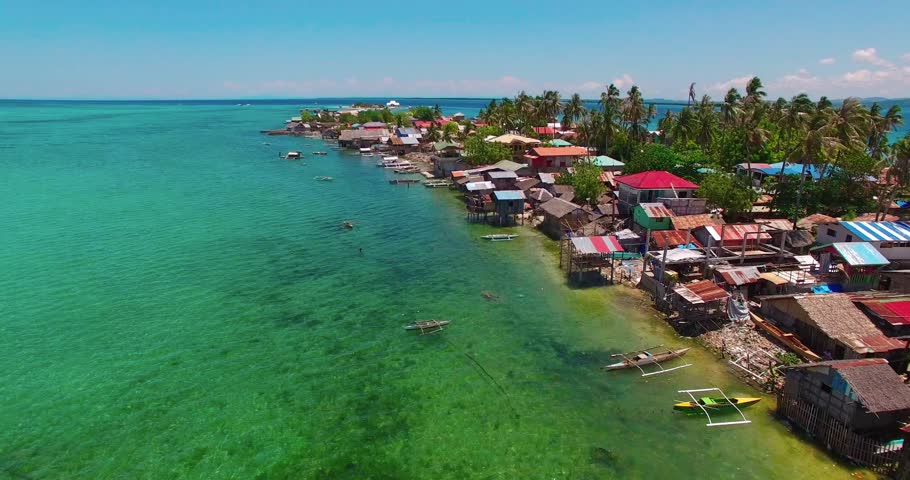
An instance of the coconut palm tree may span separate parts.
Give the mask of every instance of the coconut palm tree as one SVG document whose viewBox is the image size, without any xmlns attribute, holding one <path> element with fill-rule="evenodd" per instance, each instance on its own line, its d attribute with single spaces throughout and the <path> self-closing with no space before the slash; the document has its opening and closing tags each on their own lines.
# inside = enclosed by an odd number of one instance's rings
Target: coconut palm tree
<svg viewBox="0 0 910 480">
<path fill-rule="evenodd" d="M 886 182 L 890 190 L 887 196 L 881 194 L 877 212 L 876 219 L 879 219 L 879 211 L 883 220 L 887 207 L 892 204 L 899 193 L 905 191 L 910 184 L 910 133 L 902 139 L 894 144 L 891 149 L 892 153 L 891 160 L 886 176 Z"/>
<path fill-rule="evenodd" d="M 519 128 L 520 130 L 524 130 L 525 128 L 533 123 L 533 118 L 535 114 L 534 104 L 533 100 L 523 89 L 516 97 L 514 101 L 518 116 Z"/>
<path fill-rule="evenodd" d="M 632 86 L 627 93 L 627 97 L 622 101 L 621 110 L 622 120 L 628 130 L 630 137 L 640 142 L 644 141 L 647 131 L 647 124 L 653 112 L 653 108 L 651 109 L 645 106 L 642 95 L 637 86 Z"/>
<path fill-rule="evenodd" d="M 665 113 L 664 117 L 658 121 L 658 130 L 660 130 L 663 141 L 666 145 L 671 145 L 676 140 L 673 136 L 673 132 L 677 124 L 677 117 L 669 108 Z"/>
<path fill-rule="evenodd" d="M 894 128 L 903 124 L 903 117 L 900 106 L 894 105 L 883 115 L 881 115 L 881 106 L 876 102 L 871 107 L 869 111 L 869 132 L 867 144 L 867 149 L 871 157 L 880 160 L 887 154 L 888 147 L 887 136 Z"/>
<path fill-rule="evenodd" d="M 696 136 L 697 126 L 697 120 L 690 107 L 684 107 L 680 112 L 674 124 L 669 132 L 669 136 L 674 144 L 686 144 Z"/>
<path fill-rule="evenodd" d="M 722 118 L 725 130 L 731 126 L 736 124 L 739 118 L 742 114 L 741 100 L 742 98 L 736 88 L 730 88 L 726 94 L 721 109 Z"/>
<path fill-rule="evenodd" d="M 610 84 L 605 92 L 601 93 L 600 104 L 602 112 L 601 124 L 605 143 L 603 153 L 606 154 L 609 147 L 612 143 L 613 137 L 620 128 L 620 110 L 621 106 L 620 93 L 619 89 L 615 85 Z"/>
<path fill-rule="evenodd" d="M 586 109 L 583 101 L 578 93 L 575 93 L 565 105 L 563 109 L 563 128 L 570 128 Z"/>
<path fill-rule="evenodd" d="M 716 111 L 710 96 L 704 95 L 701 100 L 696 106 L 695 111 L 696 134 L 695 139 L 703 151 L 707 151 L 713 142 L 716 126 Z"/>
</svg>

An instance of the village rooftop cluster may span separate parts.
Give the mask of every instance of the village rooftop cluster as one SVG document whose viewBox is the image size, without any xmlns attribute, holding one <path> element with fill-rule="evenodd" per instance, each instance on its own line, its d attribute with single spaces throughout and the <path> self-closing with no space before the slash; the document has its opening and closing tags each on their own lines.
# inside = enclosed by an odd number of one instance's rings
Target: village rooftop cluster
<svg viewBox="0 0 910 480">
<path fill-rule="evenodd" d="M 881 212 L 853 215 L 847 220 L 818 213 L 790 219 L 772 215 L 770 192 L 761 189 L 767 180 L 817 182 L 835 168 L 793 163 L 740 163 L 728 173 L 756 190 L 751 209 L 732 218 L 701 194 L 700 185 L 663 169 L 624 174 L 624 163 L 580 141 L 577 126 L 551 118 L 532 127 L 491 133 L 484 118 L 467 119 L 463 114 L 424 119 L 400 111 L 385 120 L 350 122 L 359 115 L 375 118 L 383 106 L 366 106 L 342 111 L 318 111 L 290 119 L 284 128 L 267 134 L 316 136 L 366 156 L 383 157 L 379 165 L 425 175 L 427 186 L 449 186 L 463 197 L 467 219 L 503 227 L 535 227 L 559 243 L 560 264 L 570 282 L 585 286 L 625 283 L 647 291 L 672 325 L 685 336 L 700 336 L 716 348 L 747 381 L 776 393 L 778 414 L 837 454 L 884 474 L 906 475 L 910 466 L 910 448 L 903 448 L 910 429 L 910 388 L 906 383 L 910 329 L 910 222 L 903 222 L 908 204 L 894 197 Z M 575 186 L 579 169 L 596 170 L 599 197 L 578 199 Z M 478 165 L 478 152 L 492 147 L 496 161 Z M 659 130 L 642 135 L 645 143 L 661 143 L 666 133 Z M 874 184 L 894 182 L 885 171 L 862 181 Z"/>
</svg>

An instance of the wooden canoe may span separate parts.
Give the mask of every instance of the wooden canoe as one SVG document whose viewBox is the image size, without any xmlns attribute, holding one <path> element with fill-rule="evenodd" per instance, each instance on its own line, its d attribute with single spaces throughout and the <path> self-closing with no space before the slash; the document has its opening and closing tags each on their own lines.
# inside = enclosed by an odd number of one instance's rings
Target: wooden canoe
<svg viewBox="0 0 910 480">
<path fill-rule="evenodd" d="M 767 333 L 794 351 L 804 359 L 808 361 L 821 361 L 821 357 L 815 353 L 805 345 L 793 334 L 784 332 L 772 324 L 753 313 L 749 313 L 754 324 L 763 331 Z"/>
</svg>

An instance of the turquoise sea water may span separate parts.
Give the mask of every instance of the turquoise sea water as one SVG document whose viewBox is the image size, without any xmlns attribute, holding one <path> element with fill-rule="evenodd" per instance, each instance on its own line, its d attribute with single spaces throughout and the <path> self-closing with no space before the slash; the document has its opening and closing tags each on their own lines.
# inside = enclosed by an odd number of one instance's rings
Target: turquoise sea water
<svg viewBox="0 0 910 480">
<path fill-rule="evenodd" d="M 613 353 L 656 344 L 691 345 L 653 316 L 646 300 L 624 288 L 568 289 L 557 269 L 551 242 L 526 230 L 516 242 L 485 243 L 477 238 L 488 229 L 468 224 L 450 192 L 392 186 L 373 160 L 335 152 L 297 162 L 278 160 L 277 152 L 327 150 L 318 140 L 261 136 L 257 130 L 276 126 L 293 113 L 294 105 L 225 105 L 0 103 L 0 479 L 262 478 L 439 479 L 849 478 L 848 472 L 816 448 L 802 442 L 771 417 L 772 397 L 747 412 L 753 425 L 708 429 L 703 419 L 683 417 L 670 411 L 678 389 L 721 386 L 729 393 L 754 394 L 731 377 L 724 366 L 697 348 L 688 358 L 695 366 L 645 380 L 631 372 L 600 372 Z M 419 337 L 401 329 L 411 321 L 434 318 L 452 319 L 451 327 L 439 335 Z M 343 219 L 357 222 L 353 232 L 338 228 Z M 316 175 L 334 176 L 335 182 L 314 182 Z M 480 291 L 496 292 L 497 300 L 483 299 Z"/>
</svg>

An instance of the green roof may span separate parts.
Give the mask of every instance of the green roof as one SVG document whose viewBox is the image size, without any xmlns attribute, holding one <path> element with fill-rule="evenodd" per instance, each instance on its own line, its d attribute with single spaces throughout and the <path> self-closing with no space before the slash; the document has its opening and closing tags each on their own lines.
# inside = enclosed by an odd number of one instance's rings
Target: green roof
<svg viewBox="0 0 910 480">
<path fill-rule="evenodd" d="M 548 145 L 556 147 L 574 146 L 570 142 L 560 139 L 555 139 L 549 142 L 548 141 Z"/>
<path fill-rule="evenodd" d="M 587 159 L 597 166 L 602 167 L 620 167 L 624 166 L 624 163 L 605 155 L 601 155 L 594 157 L 587 157 Z"/>
<path fill-rule="evenodd" d="M 440 151 L 444 150 L 448 148 L 455 148 L 460 149 L 463 147 L 462 146 L 456 143 L 448 142 L 436 142 L 434 145 L 435 150 Z"/>
</svg>

